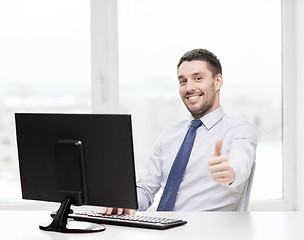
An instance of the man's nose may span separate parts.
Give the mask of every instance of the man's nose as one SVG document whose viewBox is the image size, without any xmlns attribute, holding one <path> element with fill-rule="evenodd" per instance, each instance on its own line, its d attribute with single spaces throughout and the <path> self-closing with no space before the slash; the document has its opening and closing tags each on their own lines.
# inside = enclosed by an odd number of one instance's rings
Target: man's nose
<svg viewBox="0 0 304 240">
<path fill-rule="evenodd" d="M 195 90 L 196 88 L 195 82 L 190 80 L 188 80 L 186 86 L 187 93 L 188 92 L 190 92 Z"/>
</svg>

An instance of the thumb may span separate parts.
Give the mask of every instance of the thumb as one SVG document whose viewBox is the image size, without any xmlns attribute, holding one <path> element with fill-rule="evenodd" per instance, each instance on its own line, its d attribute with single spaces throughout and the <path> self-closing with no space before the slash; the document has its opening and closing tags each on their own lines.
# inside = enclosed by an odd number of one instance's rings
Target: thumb
<svg viewBox="0 0 304 240">
<path fill-rule="evenodd" d="M 216 142 L 214 156 L 220 156 L 221 154 L 222 140 L 223 139 L 218 139 Z"/>
</svg>

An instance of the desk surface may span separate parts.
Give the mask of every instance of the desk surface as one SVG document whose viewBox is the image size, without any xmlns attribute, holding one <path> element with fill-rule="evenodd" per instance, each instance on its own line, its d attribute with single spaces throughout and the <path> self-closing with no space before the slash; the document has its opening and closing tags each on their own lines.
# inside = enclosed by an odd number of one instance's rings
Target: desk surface
<svg viewBox="0 0 304 240">
<path fill-rule="evenodd" d="M 182 219 L 188 221 L 187 225 L 163 231 L 106 225 L 106 230 L 98 233 L 80 234 L 67 234 L 52 232 L 46 232 L 39 229 L 39 225 L 48 224 L 51 220 L 49 211 L 22 211 L 0 210 L 0 239 L 29 240 L 39 240 L 84 239 L 88 240 L 93 239 L 114 240 L 118 239 L 147 240 L 167 240 L 172 239 L 176 240 L 183 239 L 199 239 L 218 240 L 222 239 L 229 240 L 273 239 L 278 240 L 295 239 L 303 239 L 304 219 L 304 212 L 248 212 L 244 213 L 240 212 L 179 212 L 165 213 L 155 212 L 137 213 L 142 215 L 161 216 Z"/>
</svg>

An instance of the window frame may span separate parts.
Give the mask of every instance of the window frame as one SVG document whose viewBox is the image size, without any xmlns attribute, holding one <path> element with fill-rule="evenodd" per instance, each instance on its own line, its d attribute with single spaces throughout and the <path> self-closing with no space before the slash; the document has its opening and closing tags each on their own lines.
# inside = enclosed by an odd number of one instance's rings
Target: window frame
<svg viewBox="0 0 304 240">
<path fill-rule="evenodd" d="M 119 113 L 119 89 L 118 66 L 118 37 L 117 0 L 91 0 L 91 83 L 92 105 L 92 113 Z"/>
</svg>

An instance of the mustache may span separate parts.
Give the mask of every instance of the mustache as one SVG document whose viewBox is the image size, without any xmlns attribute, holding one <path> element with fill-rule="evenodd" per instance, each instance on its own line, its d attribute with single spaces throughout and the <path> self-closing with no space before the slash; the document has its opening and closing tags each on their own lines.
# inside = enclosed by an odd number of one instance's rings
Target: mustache
<svg viewBox="0 0 304 240">
<path fill-rule="evenodd" d="M 189 91 L 191 92 L 186 92 L 185 96 L 186 94 L 186 96 L 191 95 L 203 95 L 203 92 L 197 91 Z"/>
</svg>

